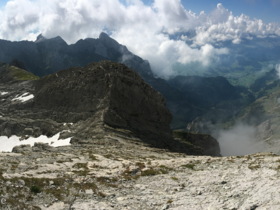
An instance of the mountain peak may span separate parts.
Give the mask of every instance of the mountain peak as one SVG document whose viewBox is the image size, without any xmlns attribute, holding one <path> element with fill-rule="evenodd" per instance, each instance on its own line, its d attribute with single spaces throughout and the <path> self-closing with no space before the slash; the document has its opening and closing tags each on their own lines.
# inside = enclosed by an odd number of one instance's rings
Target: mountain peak
<svg viewBox="0 0 280 210">
<path fill-rule="evenodd" d="M 107 47 L 108 47 L 118 50 L 120 49 L 122 45 L 117 42 L 116 40 L 112 39 L 109 35 L 104 32 L 101 32 L 99 36 L 99 40 Z"/>
<path fill-rule="evenodd" d="M 51 38 L 49 38 L 49 39 L 45 37 L 41 34 L 39 35 L 38 35 L 36 40 L 35 43 L 39 43 L 49 41 L 53 41 L 58 42 L 64 44 L 68 45 L 67 44 L 63 39 L 62 37 L 58 36 Z"/>
<path fill-rule="evenodd" d="M 67 44 L 64 39 L 60 36 L 56 36 L 56 37 L 49 39 L 50 40 L 62 43 L 63 44 L 67 45 Z"/>
<path fill-rule="evenodd" d="M 103 32 L 101 32 L 99 36 L 99 39 L 111 39 L 109 35 L 107 33 Z"/>
<path fill-rule="evenodd" d="M 42 34 L 39 34 L 36 39 L 35 43 L 37 43 L 47 40 Z"/>
</svg>

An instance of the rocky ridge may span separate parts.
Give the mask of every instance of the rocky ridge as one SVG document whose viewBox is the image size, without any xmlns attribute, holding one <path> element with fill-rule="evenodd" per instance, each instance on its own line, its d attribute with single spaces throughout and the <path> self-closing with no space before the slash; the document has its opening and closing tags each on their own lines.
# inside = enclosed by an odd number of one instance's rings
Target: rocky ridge
<svg viewBox="0 0 280 210">
<path fill-rule="evenodd" d="M 195 119 L 201 121 L 224 121 L 231 117 L 252 99 L 248 91 L 230 85 L 226 79 L 222 77 L 203 77 L 181 76 L 166 80 L 153 75 L 149 62 L 130 52 L 126 47 L 110 37 L 105 33 L 101 33 L 97 39 L 91 38 L 82 39 L 73 44 L 68 44 L 60 37 L 46 38 L 39 34 L 35 42 L 27 41 L 13 42 L 5 40 L 0 40 L 0 61 L 25 69 L 38 76 L 43 76 L 51 74 L 63 69 L 67 69 L 73 67 L 81 67 L 93 62 L 108 60 L 115 62 L 122 63 L 138 73 L 144 80 L 163 95 L 166 100 L 167 105 L 173 116 L 171 127 L 177 129 L 185 128 L 187 123 L 191 122 Z M 197 117 L 204 117 L 201 119 Z"/>
<path fill-rule="evenodd" d="M 49 137 L 59 134 L 61 139 L 66 139 L 71 138 L 71 144 L 91 144 L 95 141 L 102 140 L 106 141 L 104 136 L 110 136 L 114 145 L 114 138 L 119 138 L 131 140 L 138 142 L 144 142 L 151 146 L 168 149 L 174 151 L 200 155 L 206 154 L 211 155 L 220 155 L 219 145 L 209 137 L 203 138 L 206 143 L 208 141 L 213 142 L 204 147 L 200 144 L 197 149 L 195 144 L 190 142 L 182 138 L 173 139 L 172 133 L 170 127 L 171 115 L 165 105 L 163 97 L 142 80 L 138 74 L 128 68 L 124 65 L 108 61 L 101 61 L 103 62 L 94 63 L 84 67 L 67 69 L 47 76 L 39 79 L 29 80 L 21 80 L 14 78 L 6 82 L 4 80 L 0 88 L 2 104 L 0 110 L 1 116 L 0 120 L 1 136 L 7 136 L 16 135 L 24 139 L 45 135 Z M 8 76 L 15 67 L 7 65 L 3 65 L 0 69 L 1 73 Z M 25 71 L 21 71 L 21 75 L 25 75 L 21 79 L 26 77 Z M 207 150 L 212 152 L 204 152 Z"/>
</svg>

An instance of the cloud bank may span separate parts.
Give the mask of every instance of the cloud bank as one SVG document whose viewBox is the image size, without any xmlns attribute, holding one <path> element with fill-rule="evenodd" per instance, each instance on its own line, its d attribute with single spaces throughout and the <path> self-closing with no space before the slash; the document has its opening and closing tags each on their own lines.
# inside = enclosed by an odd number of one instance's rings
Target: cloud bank
<svg viewBox="0 0 280 210">
<path fill-rule="evenodd" d="M 251 154 L 259 152 L 264 148 L 263 142 L 258 142 L 257 133 L 257 128 L 246 124 L 240 123 L 239 123 L 227 130 L 220 130 L 217 138 L 219 142 L 221 150 L 221 154 L 224 156 L 243 155 Z"/>
<path fill-rule="evenodd" d="M 92 37 L 96 37 L 103 31 L 108 33 L 119 42 L 127 46 L 131 51 L 145 59 L 149 60 L 155 73 L 159 76 L 164 77 L 168 77 L 174 73 L 172 69 L 173 65 L 177 63 L 185 64 L 194 63 L 199 63 L 203 66 L 207 66 L 212 62 L 217 60 L 220 55 L 229 53 L 229 49 L 217 47 L 217 43 L 223 41 L 231 41 L 236 44 L 240 43 L 243 38 L 249 38 L 252 36 L 264 37 L 274 35 L 280 35 L 280 29 L 279 25 L 271 23 L 264 23 L 262 20 L 252 19 L 245 15 L 235 16 L 220 3 L 211 13 L 207 14 L 203 11 L 197 14 L 183 7 L 180 0 L 154 0 L 152 5 L 146 5 L 140 0 L 53 0 L 46 1 L 40 0 L 10 0 L 0 12 L 0 38 L 11 40 L 34 40 L 38 34 L 42 33 L 46 37 L 53 37 L 59 35 L 69 43 L 73 43 L 82 38 Z"/>
</svg>

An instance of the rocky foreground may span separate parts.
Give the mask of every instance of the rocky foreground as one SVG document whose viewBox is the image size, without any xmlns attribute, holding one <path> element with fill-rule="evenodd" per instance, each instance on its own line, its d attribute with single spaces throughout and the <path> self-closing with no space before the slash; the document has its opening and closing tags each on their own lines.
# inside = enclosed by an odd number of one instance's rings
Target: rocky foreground
<svg viewBox="0 0 280 210">
<path fill-rule="evenodd" d="M 49 146 L 38 144 L 33 147 L 20 148 L 16 153 L 0 153 L 0 194 L 1 200 L 0 209 L 52 209 L 56 210 L 69 209 L 81 210 L 88 209 L 161 209 L 241 209 L 280 209 L 280 157 L 269 153 L 243 156 L 231 157 L 188 156 L 184 154 L 174 153 L 159 149 L 147 147 L 143 142 L 131 141 L 108 136 L 101 141 L 96 141 L 91 146 L 83 147 L 73 146 L 53 148 Z"/>
</svg>

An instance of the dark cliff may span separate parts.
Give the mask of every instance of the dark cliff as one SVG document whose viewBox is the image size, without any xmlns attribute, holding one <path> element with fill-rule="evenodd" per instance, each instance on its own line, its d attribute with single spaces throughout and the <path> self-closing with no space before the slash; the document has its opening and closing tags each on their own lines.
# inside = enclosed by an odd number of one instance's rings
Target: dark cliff
<svg viewBox="0 0 280 210">
<path fill-rule="evenodd" d="M 36 82 L 35 88 L 34 109 L 47 110 L 44 112 L 53 119 L 58 122 L 76 123 L 82 120 L 87 120 L 91 125 L 100 124 L 105 124 L 114 128 L 120 128 L 130 130 L 138 137 L 145 139 L 151 139 L 154 143 L 171 139 L 171 131 L 169 126 L 171 121 L 171 115 L 165 105 L 163 97 L 142 80 L 138 74 L 129 69 L 124 65 L 106 61 L 91 64 L 82 68 L 76 68 L 60 71 L 55 74 L 47 76 Z"/>
<path fill-rule="evenodd" d="M 59 133 L 61 138 L 72 138 L 72 144 L 78 145 L 89 144 L 114 144 L 115 141 L 126 142 L 135 142 L 147 144 L 151 146 L 189 154 L 205 155 L 204 150 L 194 151 L 189 149 L 189 142 L 174 139 L 170 127 L 172 117 L 166 106 L 163 96 L 144 81 L 138 74 L 127 67 L 127 66 L 109 61 L 102 61 L 81 67 L 66 69 L 39 79 L 30 73 L 13 66 L 3 65 L 0 68 L 1 75 L 0 96 L 2 103 L 0 110 L 0 135 L 7 135 L 5 136 L 17 135 L 27 139 L 30 136 L 38 136 L 43 135 L 52 136 Z M 215 153 L 206 153 L 212 155 L 218 155 Z"/>
</svg>

